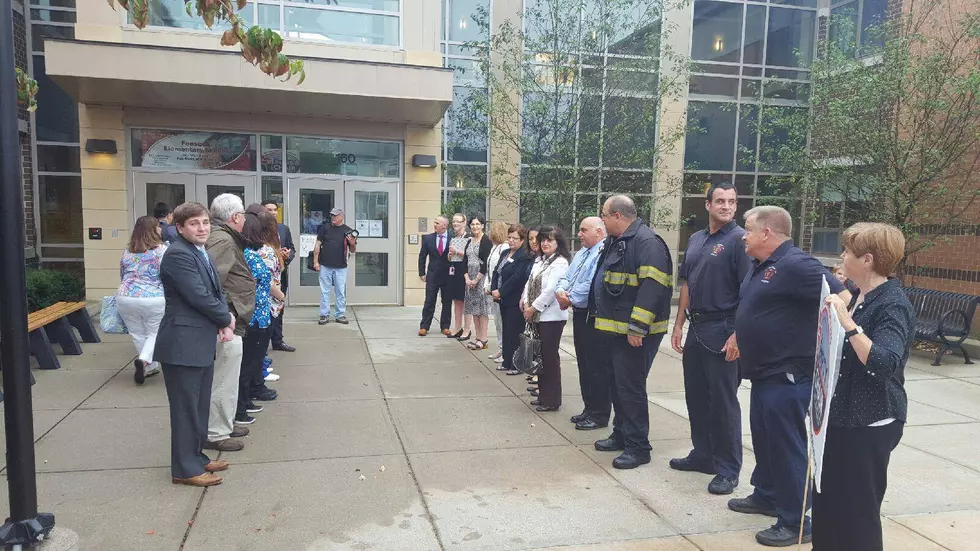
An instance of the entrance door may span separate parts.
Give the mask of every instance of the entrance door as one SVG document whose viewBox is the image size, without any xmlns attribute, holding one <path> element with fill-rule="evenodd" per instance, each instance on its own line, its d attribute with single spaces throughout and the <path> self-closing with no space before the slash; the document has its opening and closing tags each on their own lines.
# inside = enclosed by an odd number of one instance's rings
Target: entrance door
<svg viewBox="0 0 980 551">
<path fill-rule="evenodd" d="M 398 202 L 399 180 L 375 180 L 322 177 L 311 178 L 293 177 L 288 179 L 287 200 L 287 221 L 294 235 L 300 235 L 297 245 L 299 259 L 291 264 L 289 298 L 291 305 L 320 303 L 319 274 L 313 270 L 313 251 L 319 224 L 330 223 L 329 211 L 337 206 L 345 210 L 345 224 L 358 231 L 357 251 L 348 258 L 347 299 L 349 304 L 397 304 L 400 281 L 398 246 L 400 232 Z"/>
<path fill-rule="evenodd" d="M 232 193 L 242 198 L 244 206 L 257 202 L 255 181 L 255 177 L 231 174 L 223 175 L 199 175 L 188 173 L 154 173 L 136 172 L 134 176 L 135 206 L 134 210 L 135 216 L 152 215 L 154 207 L 158 202 L 167 203 L 172 209 L 187 201 L 197 201 L 209 208 L 214 198 L 223 193 Z"/>
<path fill-rule="evenodd" d="M 292 177 L 288 179 L 286 220 L 294 236 L 294 244 L 298 247 L 297 258 L 290 264 L 289 287 L 288 298 L 291 305 L 301 305 L 320 304 L 319 274 L 313 269 L 313 252 L 318 228 L 323 222 L 330 223 L 329 211 L 342 203 L 343 189 L 343 180 L 326 178 L 300 178 Z"/>
</svg>

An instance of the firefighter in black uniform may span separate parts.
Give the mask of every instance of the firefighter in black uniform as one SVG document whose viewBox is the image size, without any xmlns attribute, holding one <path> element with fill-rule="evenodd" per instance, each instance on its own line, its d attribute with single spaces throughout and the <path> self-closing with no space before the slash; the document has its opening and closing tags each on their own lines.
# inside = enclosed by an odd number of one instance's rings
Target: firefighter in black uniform
<svg viewBox="0 0 980 551">
<path fill-rule="evenodd" d="M 598 355 L 607 364 L 603 370 L 611 374 L 610 385 L 614 410 L 613 431 L 609 437 L 594 444 L 598 451 L 624 451 L 612 463 L 616 469 L 631 469 L 650 462 L 649 421 L 646 378 L 667 329 L 672 291 L 672 264 L 667 244 L 637 217 L 637 209 L 631 198 L 617 194 L 606 201 L 602 209 L 602 218 L 609 235 L 598 263 L 589 300 L 589 311 L 600 341 L 598 347 L 606 353 Z"/>
</svg>

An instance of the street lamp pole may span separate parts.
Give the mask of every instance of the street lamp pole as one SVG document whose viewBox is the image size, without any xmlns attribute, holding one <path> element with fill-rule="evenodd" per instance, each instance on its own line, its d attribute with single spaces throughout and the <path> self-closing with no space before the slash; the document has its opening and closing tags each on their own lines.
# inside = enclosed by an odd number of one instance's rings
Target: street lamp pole
<svg viewBox="0 0 980 551">
<path fill-rule="evenodd" d="M 0 528 L 0 547 L 29 545 L 43 539 L 54 526 L 54 515 L 37 512 L 37 499 L 31 385 L 29 339 L 27 317 L 24 229 L 25 225 L 23 187 L 21 178 L 17 118 L 17 88 L 15 74 L 15 54 L 13 40 L 13 13 L 11 0 L 0 0 L 0 236 L 0 319 L 0 367 L 2 365 L 8 490 L 10 516 Z"/>
</svg>

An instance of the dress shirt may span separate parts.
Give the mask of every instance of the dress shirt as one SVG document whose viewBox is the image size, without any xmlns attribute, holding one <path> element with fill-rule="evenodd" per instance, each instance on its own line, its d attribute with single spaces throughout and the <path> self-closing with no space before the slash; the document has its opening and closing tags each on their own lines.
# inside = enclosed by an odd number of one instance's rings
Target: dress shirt
<svg viewBox="0 0 980 551">
<path fill-rule="evenodd" d="M 559 280 L 556 291 L 566 291 L 571 304 L 575 308 L 586 308 L 588 304 L 588 298 L 592 283 L 597 261 L 603 248 L 603 240 L 590 247 L 580 249 L 574 257 L 565 275 Z"/>
</svg>

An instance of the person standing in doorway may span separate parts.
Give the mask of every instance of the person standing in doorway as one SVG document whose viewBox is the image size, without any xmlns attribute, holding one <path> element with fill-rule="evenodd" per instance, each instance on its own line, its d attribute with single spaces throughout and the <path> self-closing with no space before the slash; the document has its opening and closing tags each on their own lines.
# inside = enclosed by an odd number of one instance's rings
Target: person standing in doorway
<svg viewBox="0 0 980 551">
<path fill-rule="evenodd" d="M 279 253 L 283 261 L 281 268 L 281 290 L 284 295 L 288 292 L 288 267 L 295 257 L 295 248 L 290 229 L 284 224 L 278 222 L 279 205 L 273 199 L 265 199 L 262 204 L 266 211 L 277 219 L 277 230 L 280 247 Z M 283 333 L 283 323 L 285 300 L 282 304 L 283 311 L 272 319 L 271 334 L 271 342 L 273 350 L 288 352 L 295 352 L 295 347 L 285 343 Z"/>
<path fill-rule="evenodd" d="M 556 295 L 559 306 L 565 310 L 572 307 L 573 337 L 580 382 L 580 389 L 584 404 L 582 413 L 572 416 L 569 420 L 575 424 L 577 430 L 594 430 L 606 427 L 611 413 L 611 398 L 609 388 L 609 374 L 603 369 L 606 364 L 595 356 L 602 351 L 598 345 L 599 337 L 595 329 L 595 320 L 589 316 L 588 307 L 589 294 L 605 236 L 605 229 L 600 217 L 588 217 L 581 220 L 578 235 L 582 247 L 576 254 L 565 276 L 559 280 Z"/>
<path fill-rule="evenodd" d="M 437 295 L 441 295 L 441 312 L 439 322 L 441 332 L 445 335 L 450 335 L 452 301 L 447 293 L 449 267 L 448 256 L 449 245 L 448 220 L 445 216 L 440 215 L 435 218 L 433 234 L 423 235 L 419 253 L 418 273 L 420 278 L 426 285 L 425 299 L 418 336 L 426 336 L 430 328 L 435 312 L 435 306 Z"/>
<path fill-rule="evenodd" d="M 198 203 L 184 203 L 178 207 L 174 216 L 179 236 L 166 251 L 160 265 L 160 275 L 165 295 L 165 312 L 159 328 L 153 359 L 162 364 L 169 405 L 171 430 L 171 470 L 173 483 L 201 487 L 212 486 L 222 482 L 222 478 L 213 473 L 227 469 L 229 463 L 221 458 L 213 461 L 201 451 L 207 441 L 209 408 L 215 365 L 216 343 L 231 341 L 236 324 L 235 315 L 229 310 L 215 266 L 205 249 L 211 229 L 207 208 Z"/>
<path fill-rule="evenodd" d="M 682 356 L 686 398 L 691 430 L 693 449 L 686 457 L 670 459 L 669 466 L 675 470 L 692 471 L 715 475 L 708 487 L 709 493 L 721 495 L 731 494 L 737 485 L 742 462 L 741 411 L 736 393 L 741 379 L 734 349 L 729 353 L 727 343 L 733 332 L 740 284 L 752 265 L 741 241 L 745 231 L 736 224 L 737 191 L 729 181 L 709 186 L 705 203 L 709 225 L 690 238 L 679 274 L 682 283 L 678 309 L 671 338 L 671 347 Z M 691 321 L 686 340 L 682 340 L 685 321 Z"/>
<path fill-rule="evenodd" d="M 649 413 L 646 380 L 667 328 L 671 305 L 673 269 L 669 250 L 662 238 L 640 220 L 634 201 L 626 195 L 616 195 L 607 199 L 602 209 L 602 218 L 609 235 L 600 256 L 588 307 L 595 317 L 595 328 L 601 336 L 600 345 L 606 353 L 600 354 L 609 372 L 614 413 L 613 432 L 608 438 L 594 442 L 597 451 L 623 451 L 612 463 L 615 469 L 631 469 L 650 462 Z"/>
<path fill-rule="evenodd" d="M 177 238 L 177 232 L 176 227 L 172 225 L 173 221 L 173 213 L 171 208 L 166 202 L 158 202 L 154 207 L 153 215 L 159 223 L 161 234 L 161 238 L 163 242 L 168 244 Z"/>
<path fill-rule="evenodd" d="M 334 319 L 338 323 L 347 325 L 350 321 L 345 317 L 346 303 L 346 287 L 348 260 L 349 254 L 356 252 L 357 239 L 353 236 L 351 228 L 344 223 L 345 217 L 343 210 L 335 206 L 330 212 L 330 223 L 323 223 L 318 230 L 314 252 L 314 269 L 318 271 L 321 291 L 320 309 L 318 324 L 324 325 L 330 322 L 330 294 L 332 288 L 335 298 Z"/>
</svg>

